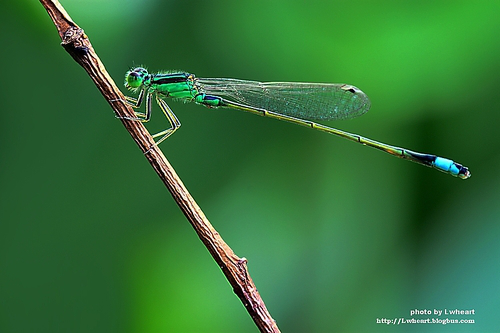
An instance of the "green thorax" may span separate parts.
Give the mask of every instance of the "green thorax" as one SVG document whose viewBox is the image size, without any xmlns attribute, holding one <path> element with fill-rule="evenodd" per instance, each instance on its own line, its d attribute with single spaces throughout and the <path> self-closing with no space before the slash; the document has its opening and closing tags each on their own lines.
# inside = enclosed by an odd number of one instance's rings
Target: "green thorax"
<svg viewBox="0 0 500 333">
<path fill-rule="evenodd" d="M 195 76 L 188 73 L 162 73 L 158 74 L 151 74 L 144 78 L 143 85 L 152 93 L 157 93 L 162 96 L 183 99 L 192 99 L 198 94 L 198 90 L 195 84 Z"/>
</svg>

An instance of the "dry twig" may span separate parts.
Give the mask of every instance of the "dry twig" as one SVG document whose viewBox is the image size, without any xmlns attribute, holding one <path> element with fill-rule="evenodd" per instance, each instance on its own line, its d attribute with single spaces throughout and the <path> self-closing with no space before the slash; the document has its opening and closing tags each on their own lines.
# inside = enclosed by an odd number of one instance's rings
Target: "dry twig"
<svg viewBox="0 0 500 333">
<path fill-rule="evenodd" d="M 141 122 L 126 120 L 134 116 L 133 110 L 123 102 L 124 96 L 106 71 L 104 66 L 93 49 L 88 37 L 80 27 L 75 24 L 58 1 L 54 0 L 40 0 L 54 23 L 62 40 L 62 45 L 65 49 L 87 72 L 132 137 L 138 145 L 153 168 L 164 183 L 210 253 L 220 267 L 236 293 L 261 332 L 279 332 L 277 325 L 268 312 L 248 272 L 245 258 L 239 258 L 223 240 L 219 234 L 210 223 L 183 184 L 161 151 L 154 143 L 153 139 Z"/>
</svg>

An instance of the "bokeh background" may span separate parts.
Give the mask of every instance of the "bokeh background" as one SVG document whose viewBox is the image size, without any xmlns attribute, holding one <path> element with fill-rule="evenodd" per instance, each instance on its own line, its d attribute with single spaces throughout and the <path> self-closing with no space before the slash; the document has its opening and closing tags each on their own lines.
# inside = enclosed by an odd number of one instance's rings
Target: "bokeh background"
<svg viewBox="0 0 500 333">
<path fill-rule="evenodd" d="M 499 147 L 500 1 L 268 1 L 70 1 L 61 1 L 74 20 L 85 30 L 110 74 L 121 87 L 125 71 L 134 65 L 145 65 L 152 71 L 181 69 L 203 77 L 228 77 L 265 81 L 341 82 L 356 85 L 369 95 L 373 109 L 361 118 L 328 124 L 380 141 L 450 158 L 469 167 L 473 177 L 465 181 L 320 132 L 234 110 L 211 110 L 197 105 L 168 101 L 183 125 L 161 148 L 217 230 L 239 256 L 248 258 L 250 272 L 271 314 L 283 332 L 492 332 L 498 329 L 500 265 L 500 204 Z M 0 137 L 0 332 L 254 332 L 258 331 L 221 272 L 168 193 L 82 68 L 60 47 L 57 32 L 40 2 L 24 1 L 2 2 L 0 16 L 2 73 Z M 379 318 L 411 318 L 410 309 L 475 309 L 475 316 L 442 316 L 452 319 L 475 319 L 472 325 L 409 325 L 397 327 L 375 323 Z M 164 128 L 166 121 L 155 105 L 150 132 Z"/>
</svg>

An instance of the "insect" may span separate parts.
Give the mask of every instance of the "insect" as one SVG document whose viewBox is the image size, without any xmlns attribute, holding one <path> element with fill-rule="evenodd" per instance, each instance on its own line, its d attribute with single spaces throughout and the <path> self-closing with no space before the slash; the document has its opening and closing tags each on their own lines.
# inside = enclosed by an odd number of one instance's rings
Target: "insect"
<svg viewBox="0 0 500 333">
<path fill-rule="evenodd" d="M 198 78 L 191 74 L 183 72 L 163 72 L 151 74 L 144 68 L 138 67 L 127 72 L 125 78 L 125 86 L 130 90 L 140 95 L 136 98 L 126 96 L 126 102 L 135 108 L 139 108 L 145 100 L 145 113 L 135 112 L 136 118 L 129 119 L 145 122 L 149 121 L 151 116 L 152 101 L 154 97 L 170 123 L 170 128 L 153 135 L 158 145 L 177 130 L 181 124 L 164 99 L 169 97 L 186 101 L 192 101 L 210 108 L 222 107 L 241 110 L 264 116 L 294 123 L 332 134 L 385 152 L 397 157 L 430 167 L 463 179 L 468 179 L 472 175 L 466 167 L 449 159 L 429 154 L 420 153 L 386 144 L 317 123 L 316 120 L 325 121 L 352 118 L 366 113 L 370 107 L 370 102 L 366 94 L 355 86 L 344 84 L 281 82 L 263 82 L 224 78 Z"/>
</svg>

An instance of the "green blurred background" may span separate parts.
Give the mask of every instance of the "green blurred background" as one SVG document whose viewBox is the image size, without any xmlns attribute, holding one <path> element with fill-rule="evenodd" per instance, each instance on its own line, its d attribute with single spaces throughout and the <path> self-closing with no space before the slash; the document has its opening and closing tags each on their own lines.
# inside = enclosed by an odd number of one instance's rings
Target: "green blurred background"
<svg viewBox="0 0 500 333">
<path fill-rule="evenodd" d="M 356 85 L 369 95 L 373 109 L 362 118 L 329 124 L 380 141 L 451 158 L 469 167 L 473 177 L 465 181 L 317 131 L 232 110 L 210 110 L 199 105 L 168 102 L 184 125 L 161 148 L 217 230 L 239 256 L 248 258 L 250 272 L 271 314 L 283 332 L 497 332 L 500 303 L 500 207 L 499 60 L 500 2 L 496 1 L 233 1 L 67 1 L 61 1 L 74 20 L 84 29 L 111 75 L 121 87 L 125 71 L 133 65 L 146 65 L 151 71 L 181 69 L 203 77 L 228 77 L 265 81 L 341 82 Z M 26 1 L 3 2 L 0 14 L 2 73 L 0 139 L 0 332 L 254 332 L 258 331 L 219 269 L 137 147 L 86 74 L 59 45 L 57 32 L 40 2 Z M 474 325 L 411 325 L 396 327 L 376 323 L 377 318 L 408 318 L 412 309 L 475 309 Z M 165 126 L 165 121 L 155 105 L 151 133 Z"/>
</svg>

